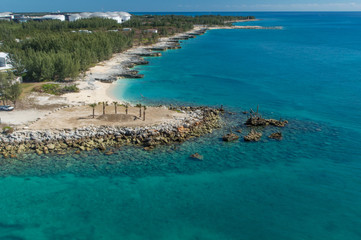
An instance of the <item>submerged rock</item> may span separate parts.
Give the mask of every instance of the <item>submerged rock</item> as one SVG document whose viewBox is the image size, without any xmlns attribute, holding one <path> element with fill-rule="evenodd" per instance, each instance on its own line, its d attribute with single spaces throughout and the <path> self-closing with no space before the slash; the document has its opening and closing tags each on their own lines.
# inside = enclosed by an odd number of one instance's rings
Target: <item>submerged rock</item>
<svg viewBox="0 0 361 240">
<path fill-rule="evenodd" d="M 279 127 L 283 127 L 289 122 L 286 120 L 282 121 L 282 120 L 269 119 L 265 119 L 261 117 L 257 116 L 253 116 L 246 120 L 246 122 L 245 125 L 250 126 L 264 126 L 271 125 Z"/>
<path fill-rule="evenodd" d="M 252 129 L 248 135 L 244 136 L 244 140 L 247 141 L 259 141 L 261 139 L 262 135 L 262 133 L 258 132 L 257 132 Z"/>
<path fill-rule="evenodd" d="M 245 125 L 250 126 L 264 126 L 268 125 L 268 124 L 267 120 L 261 117 L 251 117 L 246 121 Z"/>
<path fill-rule="evenodd" d="M 269 138 L 278 140 L 282 140 L 283 137 L 281 132 L 275 132 L 277 133 L 272 133 L 269 137 Z"/>
<path fill-rule="evenodd" d="M 193 153 L 195 154 L 190 155 L 190 158 L 198 160 L 203 160 L 203 156 L 198 153 Z"/>
<path fill-rule="evenodd" d="M 239 136 L 233 133 L 229 133 L 229 134 L 224 135 L 222 139 L 223 139 L 223 141 L 229 142 L 238 140 L 239 138 Z"/>
<path fill-rule="evenodd" d="M 281 121 L 283 120 L 268 119 L 268 123 L 271 125 L 279 127 L 284 127 L 288 122 L 287 120 Z"/>
</svg>

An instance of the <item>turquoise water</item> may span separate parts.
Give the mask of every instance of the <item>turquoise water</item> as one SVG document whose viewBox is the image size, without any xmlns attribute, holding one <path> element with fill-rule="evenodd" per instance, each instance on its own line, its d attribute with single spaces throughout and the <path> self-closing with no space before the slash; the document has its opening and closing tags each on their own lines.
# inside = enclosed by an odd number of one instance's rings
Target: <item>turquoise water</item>
<svg viewBox="0 0 361 240">
<path fill-rule="evenodd" d="M 115 94 L 122 92 L 127 101 L 153 104 L 163 103 L 221 105 L 239 114 L 226 116 L 227 127 L 201 138 L 171 147 L 162 147 L 149 153 L 137 148 L 124 147 L 110 157 L 94 152 L 67 157 L 59 156 L 25 156 L 16 160 L 0 160 L 0 239 L 250 239 L 348 239 L 361 239 L 361 151 L 359 147 L 361 108 L 361 44 L 361 13 L 254 13 L 261 21 L 247 24 L 270 26 L 277 25 L 284 26 L 284 30 L 212 30 L 201 36 L 182 43 L 182 49 L 164 52 L 162 57 L 149 59 L 151 65 L 136 67 L 146 75 L 144 79 L 121 80 Z M 242 124 L 246 118 L 239 111 L 251 108 L 255 109 L 259 103 L 262 115 L 288 119 L 290 123 L 283 130 L 284 140 L 280 142 L 269 140 L 265 137 L 259 143 L 224 143 L 219 139 L 230 128 L 248 130 Z M 188 158 L 194 151 L 204 155 L 204 161 L 195 161 Z M 265 128 L 263 136 L 268 136 L 275 129 Z"/>
</svg>

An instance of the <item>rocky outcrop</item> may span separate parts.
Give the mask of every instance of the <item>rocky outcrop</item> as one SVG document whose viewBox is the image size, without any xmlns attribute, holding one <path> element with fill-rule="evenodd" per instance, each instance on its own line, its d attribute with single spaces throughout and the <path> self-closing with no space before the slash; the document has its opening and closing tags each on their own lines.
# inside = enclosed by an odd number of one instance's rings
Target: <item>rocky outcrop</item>
<svg viewBox="0 0 361 240">
<path fill-rule="evenodd" d="M 246 121 L 245 125 L 250 126 L 264 126 L 271 125 L 279 127 L 283 127 L 289 122 L 286 120 L 282 121 L 282 120 L 269 119 L 265 119 L 261 117 L 257 116 L 252 116 Z"/>
<path fill-rule="evenodd" d="M 231 133 L 224 135 L 222 138 L 222 140 L 228 142 L 235 141 L 239 139 L 239 136 L 233 133 Z"/>
<path fill-rule="evenodd" d="M 269 138 L 278 140 L 282 140 L 283 137 L 281 132 L 275 132 L 277 133 L 272 133 L 269 137 Z"/>
<path fill-rule="evenodd" d="M 252 129 L 249 133 L 248 135 L 244 136 L 244 140 L 247 141 L 259 141 L 261 139 L 262 135 L 262 133 L 258 132 L 257 132 Z"/>
<path fill-rule="evenodd" d="M 128 70 L 123 73 L 117 76 L 120 76 L 118 77 L 129 78 L 143 78 L 144 76 L 143 74 L 139 74 L 139 71 L 135 70 Z"/>
<path fill-rule="evenodd" d="M 90 151 L 94 149 L 98 149 L 105 152 L 110 147 L 117 148 L 123 145 L 135 145 L 146 148 L 146 150 L 150 150 L 159 145 L 166 145 L 183 142 L 190 138 L 200 136 L 211 132 L 216 128 L 220 127 L 219 120 L 219 110 L 203 107 L 196 108 L 190 107 L 177 109 L 186 113 L 186 117 L 179 118 L 170 123 L 165 123 L 155 126 L 131 128 L 127 127 L 103 126 L 98 127 L 92 126 L 75 129 L 60 129 L 52 131 L 30 131 L 28 130 L 16 131 L 10 134 L 0 134 L 0 153 L 5 157 L 9 157 L 26 152 L 34 152 L 39 155 L 51 153 L 56 154 L 64 154 L 69 151 Z"/>
<path fill-rule="evenodd" d="M 163 55 L 159 52 L 143 51 L 142 52 L 132 53 L 134 55 L 144 57 L 154 57 L 161 56 Z"/>
</svg>

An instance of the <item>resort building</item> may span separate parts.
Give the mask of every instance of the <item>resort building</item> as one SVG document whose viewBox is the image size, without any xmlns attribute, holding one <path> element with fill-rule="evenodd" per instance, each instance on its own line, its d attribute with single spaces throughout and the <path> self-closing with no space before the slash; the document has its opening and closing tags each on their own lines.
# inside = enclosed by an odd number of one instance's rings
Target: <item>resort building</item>
<svg viewBox="0 0 361 240">
<path fill-rule="evenodd" d="M 98 17 L 99 18 L 103 18 L 116 20 L 118 23 L 122 23 L 126 21 L 130 20 L 131 16 L 132 15 L 126 12 L 92 12 L 94 13 L 88 12 L 84 12 L 82 13 L 70 14 L 65 16 L 67 21 L 75 21 L 79 19 L 94 18 Z"/>
<path fill-rule="evenodd" d="M 56 20 L 65 21 L 66 19 L 65 15 L 47 15 L 40 17 L 33 20 Z"/>
<path fill-rule="evenodd" d="M 12 64 L 11 66 L 10 61 L 8 53 L 0 52 L 0 71 L 5 70 L 7 70 L 12 68 Z"/>
<path fill-rule="evenodd" d="M 4 12 L 0 13 L 0 20 L 4 20 L 9 21 L 13 19 L 13 16 L 11 12 Z"/>
</svg>

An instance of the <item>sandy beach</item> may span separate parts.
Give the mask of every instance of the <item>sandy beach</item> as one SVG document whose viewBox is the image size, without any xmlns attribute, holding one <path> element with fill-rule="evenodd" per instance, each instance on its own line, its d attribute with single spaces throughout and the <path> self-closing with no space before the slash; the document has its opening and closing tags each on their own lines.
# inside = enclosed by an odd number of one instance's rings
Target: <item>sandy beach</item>
<svg viewBox="0 0 361 240">
<path fill-rule="evenodd" d="M 164 47 L 171 38 L 177 37 L 199 31 L 202 27 L 196 25 L 194 29 L 184 33 L 179 33 L 169 37 L 160 38 L 158 42 L 154 44 L 145 46 L 136 46 L 122 53 L 114 54 L 111 59 L 101 62 L 88 70 L 83 78 L 78 80 L 75 82 L 80 90 L 78 93 L 70 93 L 62 95 L 67 99 L 69 105 L 89 104 L 105 101 L 111 102 L 116 101 L 124 103 L 123 99 L 119 98 L 119 96 L 115 97 L 112 95 L 111 91 L 115 84 L 116 83 L 104 83 L 97 80 L 98 79 L 105 79 L 118 76 L 129 70 L 128 65 L 134 58 L 138 54 L 151 52 L 150 48 Z"/>
<path fill-rule="evenodd" d="M 99 63 L 95 66 L 89 69 L 85 74 L 81 76 L 74 82 L 78 87 L 80 91 L 76 93 L 70 93 L 59 96 L 32 93 L 23 100 L 28 106 L 24 108 L 18 108 L 12 112 L 1 112 L 0 118 L 2 125 L 16 125 L 19 127 L 38 126 L 39 127 L 47 121 L 52 121 L 50 116 L 60 109 L 71 106 L 76 109 L 76 106 L 83 106 L 83 109 L 77 109 L 81 112 L 89 112 L 88 105 L 93 103 L 106 102 L 110 104 L 115 101 L 121 104 L 125 103 L 119 93 L 116 97 L 111 93 L 116 84 L 116 80 L 121 82 L 121 75 L 130 71 L 135 62 L 144 60 L 141 56 L 154 53 L 153 49 L 165 49 L 176 46 L 177 39 L 187 39 L 206 29 L 233 29 L 237 28 L 242 29 L 263 29 L 259 26 L 240 26 L 224 27 L 220 26 L 212 27 L 197 25 L 191 30 L 183 33 L 179 33 L 172 36 L 160 38 L 157 43 L 150 45 L 135 46 L 125 52 L 114 54 L 112 58 L 108 60 Z M 62 115 L 56 114 L 56 118 L 60 120 L 53 123 L 57 126 L 62 126 L 61 121 L 67 121 L 71 114 L 69 111 L 64 111 Z M 159 119 L 166 119 L 161 117 L 151 121 L 152 125 L 155 122 L 159 123 Z M 101 82 L 105 79 L 112 79 L 112 81 L 106 82 Z M 257 20 L 243 20 L 239 22 L 255 21 Z M 139 122 L 136 124 L 143 124 L 148 122 Z M 156 111 L 155 108 L 149 112 Z M 41 122 L 36 125 L 35 122 Z M 89 124 L 93 124 L 90 120 Z"/>
</svg>

